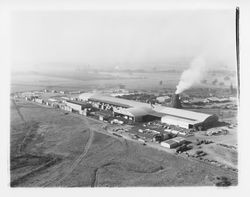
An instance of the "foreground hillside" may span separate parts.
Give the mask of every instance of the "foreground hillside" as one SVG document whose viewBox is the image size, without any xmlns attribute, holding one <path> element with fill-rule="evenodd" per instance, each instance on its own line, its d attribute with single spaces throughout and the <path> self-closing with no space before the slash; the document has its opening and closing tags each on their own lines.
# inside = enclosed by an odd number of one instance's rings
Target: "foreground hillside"
<svg viewBox="0 0 250 197">
<path fill-rule="evenodd" d="M 12 102 L 11 109 L 11 183 L 12 187 L 51 187 L 57 186 L 74 187 L 101 187 L 105 186 L 109 187 L 124 186 L 175 186 L 214 185 L 218 182 L 218 178 L 224 176 L 235 186 L 237 183 L 237 173 L 231 172 L 195 161 L 189 160 L 134 143 L 120 138 L 116 138 L 104 134 L 103 124 L 85 117 L 72 114 L 65 114 L 64 112 L 54 109 L 42 107 L 21 101 Z"/>
</svg>

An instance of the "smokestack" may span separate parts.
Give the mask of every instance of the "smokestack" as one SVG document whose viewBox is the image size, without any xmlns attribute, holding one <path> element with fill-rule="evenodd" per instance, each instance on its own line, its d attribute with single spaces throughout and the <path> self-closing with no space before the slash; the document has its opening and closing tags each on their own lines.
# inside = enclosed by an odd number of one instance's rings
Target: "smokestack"
<svg viewBox="0 0 250 197">
<path fill-rule="evenodd" d="M 175 108 L 181 109 L 182 107 L 179 96 L 179 94 L 173 94 L 172 101 L 172 107 Z"/>
</svg>

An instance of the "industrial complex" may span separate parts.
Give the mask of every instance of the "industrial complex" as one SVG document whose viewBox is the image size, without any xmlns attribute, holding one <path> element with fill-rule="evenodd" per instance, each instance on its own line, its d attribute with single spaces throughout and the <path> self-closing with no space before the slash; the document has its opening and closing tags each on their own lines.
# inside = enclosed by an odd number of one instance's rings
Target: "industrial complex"
<svg viewBox="0 0 250 197">
<path fill-rule="evenodd" d="M 184 94 L 179 95 L 172 92 L 167 92 L 159 94 L 145 91 L 113 91 L 109 89 L 90 92 L 69 92 L 57 90 L 46 90 L 22 92 L 13 94 L 13 105 L 20 103 L 24 106 L 30 106 L 32 111 L 35 103 L 38 115 L 42 109 L 46 114 L 46 119 L 51 113 L 51 117 L 61 119 L 60 125 L 65 125 L 64 130 L 59 126 L 55 127 L 56 134 L 54 138 L 58 135 L 64 136 L 58 140 L 64 140 L 65 136 L 69 135 L 72 140 L 71 144 L 65 139 L 66 146 L 70 149 L 69 153 L 78 152 L 79 148 L 74 147 L 81 147 L 84 142 L 84 135 L 88 136 L 87 147 L 94 143 L 94 137 L 96 133 L 106 135 L 99 139 L 96 137 L 98 143 L 106 144 L 104 147 L 110 146 L 108 142 L 100 139 L 109 139 L 105 136 L 113 137 L 112 142 L 119 141 L 127 147 L 127 143 L 136 144 L 136 147 L 132 146 L 131 152 L 142 146 L 149 147 L 140 149 L 144 151 L 160 150 L 159 155 L 162 151 L 177 156 L 175 157 L 189 158 L 188 161 L 193 160 L 208 164 L 213 168 L 219 167 L 228 172 L 237 172 L 237 144 L 234 143 L 233 139 L 237 125 L 233 121 L 228 124 L 223 117 L 227 118 L 235 109 L 235 101 L 228 97 L 200 97 L 188 96 Z M 51 127 L 47 126 L 51 124 L 50 119 L 43 127 L 42 123 L 39 129 L 43 129 L 40 138 L 34 137 L 33 141 L 41 139 L 45 132 L 47 134 L 48 146 L 50 146 L 52 139 Z M 34 123 L 30 128 L 32 133 L 37 124 Z M 71 136 L 72 131 L 78 132 L 77 136 Z M 75 127 L 75 121 L 78 121 L 79 126 Z M 158 101 L 158 98 L 164 98 L 164 101 Z M 220 108 L 223 109 L 224 115 L 219 110 Z M 33 135 L 33 133 L 28 134 L 26 138 Z M 115 143 L 118 148 L 122 144 Z M 18 150 L 23 146 L 18 144 Z M 24 137 L 21 144 L 26 142 Z M 116 147 L 109 150 L 115 151 Z M 199 98 L 199 102 L 193 101 Z M 87 154 L 84 150 L 83 155 Z"/>
<path fill-rule="evenodd" d="M 74 113 L 100 121 L 107 125 L 115 127 L 107 131 L 118 137 L 122 137 L 138 141 L 146 145 L 150 142 L 159 144 L 162 147 L 173 149 L 177 147 L 181 147 L 181 150 L 187 150 L 187 138 L 194 136 L 194 133 L 200 133 L 198 131 L 205 131 L 207 136 L 218 135 L 229 132 L 225 129 L 222 131 L 214 129 L 222 123 L 219 120 L 218 114 L 212 114 L 204 113 L 188 110 L 184 97 L 180 98 L 179 94 L 174 94 L 170 95 L 169 105 L 164 105 L 160 102 L 154 102 L 157 97 L 143 93 L 134 93 L 132 92 L 123 94 L 115 95 L 110 94 L 110 92 L 87 92 L 83 93 L 79 92 L 75 93 L 75 92 L 66 94 L 64 93 L 45 90 L 43 91 L 23 92 L 16 95 L 28 101 L 32 101 L 38 104 L 47 106 L 63 110 L 65 114 Z M 206 102 L 206 104 L 219 103 L 213 101 Z M 117 129 L 115 125 L 119 126 Z"/>
<path fill-rule="evenodd" d="M 159 105 L 154 105 L 146 103 L 142 103 L 137 101 L 128 100 L 114 97 L 97 94 L 91 94 L 87 93 L 87 94 L 84 93 L 79 96 L 79 100 L 83 101 L 87 101 L 97 108 L 104 110 L 109 110 L 113 111 L 114 115 L 119 115 L 126 119 L 133 120 L 131 121 L 138 122 L 156 120 L 161 120 L 162 123 L 166 123 L 171 125 L 175 125 L 186 129 L 197 128 L 200 126 L 203 128 L 211 127 L 214 123 L 218 121 L 218 116 L 214 115 L 207 114 L 190 111 L 182 109 L 178 109 L 173 107 L 167 107 Z"/>
<path fill-rule="evenodd" d="M 82 115 L 89 115 L 94 114 L 98 116 L 100 120 L 106 120 L 110 117 L 114 117 L 118 118 L 124 122 L 138 123 L 143 122 L 147 122 L 156 120 L 169 125 L 173 125 L 185 129 L 191 129 L 202 130 L 213 127 L 218 121 L 218 116 L 214 114 L 208 114 L 182 109 L 181 103 L 179 99 L 179 95 L 174 95 L 172 101 L 172 107 L 167 107 L 157 103 L 155 104 L 120 98 L 109 95 L 97 93 L 88 93 L 90 92 L 80 94 L 76 97 L 65 97 L 49 98 L 46 100 L 41 99 L 39 94 L 31 95 L 25 95 L 26 100 L 32 100 L 36 102 L 41 104 L 45 104 L 56 108 L 60 108 L 67 111 L 74 112 L 78 113 Z"/>
</svg>

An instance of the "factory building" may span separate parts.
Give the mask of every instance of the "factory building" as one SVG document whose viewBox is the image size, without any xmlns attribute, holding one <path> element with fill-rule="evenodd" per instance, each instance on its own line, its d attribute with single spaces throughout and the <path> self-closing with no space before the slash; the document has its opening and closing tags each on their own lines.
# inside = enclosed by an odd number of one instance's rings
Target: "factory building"
<svg viewBox="0 0 250 197">
<path fill-rule="evenodd" d="M 113 111 L 115 116 L 121 116 L 125 118 L 126 119 L 131 120 L 135 122 L 150 121 L 161 118 L 162 117 L 158 115 L 163 115 L 152 110 L 151 106 L 145 103 L 142 103 L 130 100 L 113 97 L 109 96 L 101 95 L 94 95 L 90 97 L 89 96 L 88 100 L 93 106 L 102 110 L 109 110 Z"/>
<path fill-rule="evenodd" d="M 215 115 L 205 114 L 182 109 L 179 109 L 161 106 L 157 106 L 156 105 L 155 110 L 164 114 L 166 114 L 161 118 L 161 122 L 171 125 L 175 125 L 180 127 L 189 129 L 194 128 L 202 127 L 203 128 L 207 128 L 211 127 L 218 121 L 218 117 Z"/>
<path fill-rule="evenodd" d="M 81 96 L 81 94 L 79 98 L 83 98 L 89 102 L 93 106 L 102 110 L 108 110 L 113 112 L 115 116 L 120 116 L 126 119 L 131 120 L 135 122 L 145 122 L 155 120 L 161 120 L 161 122 L 171 125 L 173 125 L 188 129 L 201 127 L 202 128 L 206 128 L 210 127 L 214 125 L 214 123 L 218 121 L 218 117 L 215 115 L 201 113 L 180 109 L 170 107 L 166 107 L 161 105 L 153 105 L 146 103 L 139 102 L 131 100 L 123 99 L 104 95 L 96 94 L 88 94 L 87 97 Z"/>
<path fill-rule="evenodd" d="M 89 110 L 93 107 L 91 106 L 93 105 L 79 101 L 69 100 L 68 100 L 64 103 L 71 108 L 73 112 L 77 112 L 82 113 L 83 110 Z"/>
</svg>

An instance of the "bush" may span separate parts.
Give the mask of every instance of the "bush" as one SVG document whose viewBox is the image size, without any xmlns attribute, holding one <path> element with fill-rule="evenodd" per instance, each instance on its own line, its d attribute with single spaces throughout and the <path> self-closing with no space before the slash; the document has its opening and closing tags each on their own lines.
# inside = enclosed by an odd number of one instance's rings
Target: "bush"
<svg viewBox="0 0 250 197">
<path fill-rule="evenodd" d="M 196 153 L 198 155 L 203 153 L 203 151 L 201 150 L 197 150 Z"/>
<path fill-rule="evenodd" d="M 223 177 L 217 177 L 218 183 L 217 181 L 216 186 L 222 187 L 226 187 L 231 185 L 231 184 L 230 180 L 226 177 L 222 176 Z"/>
</svg>

